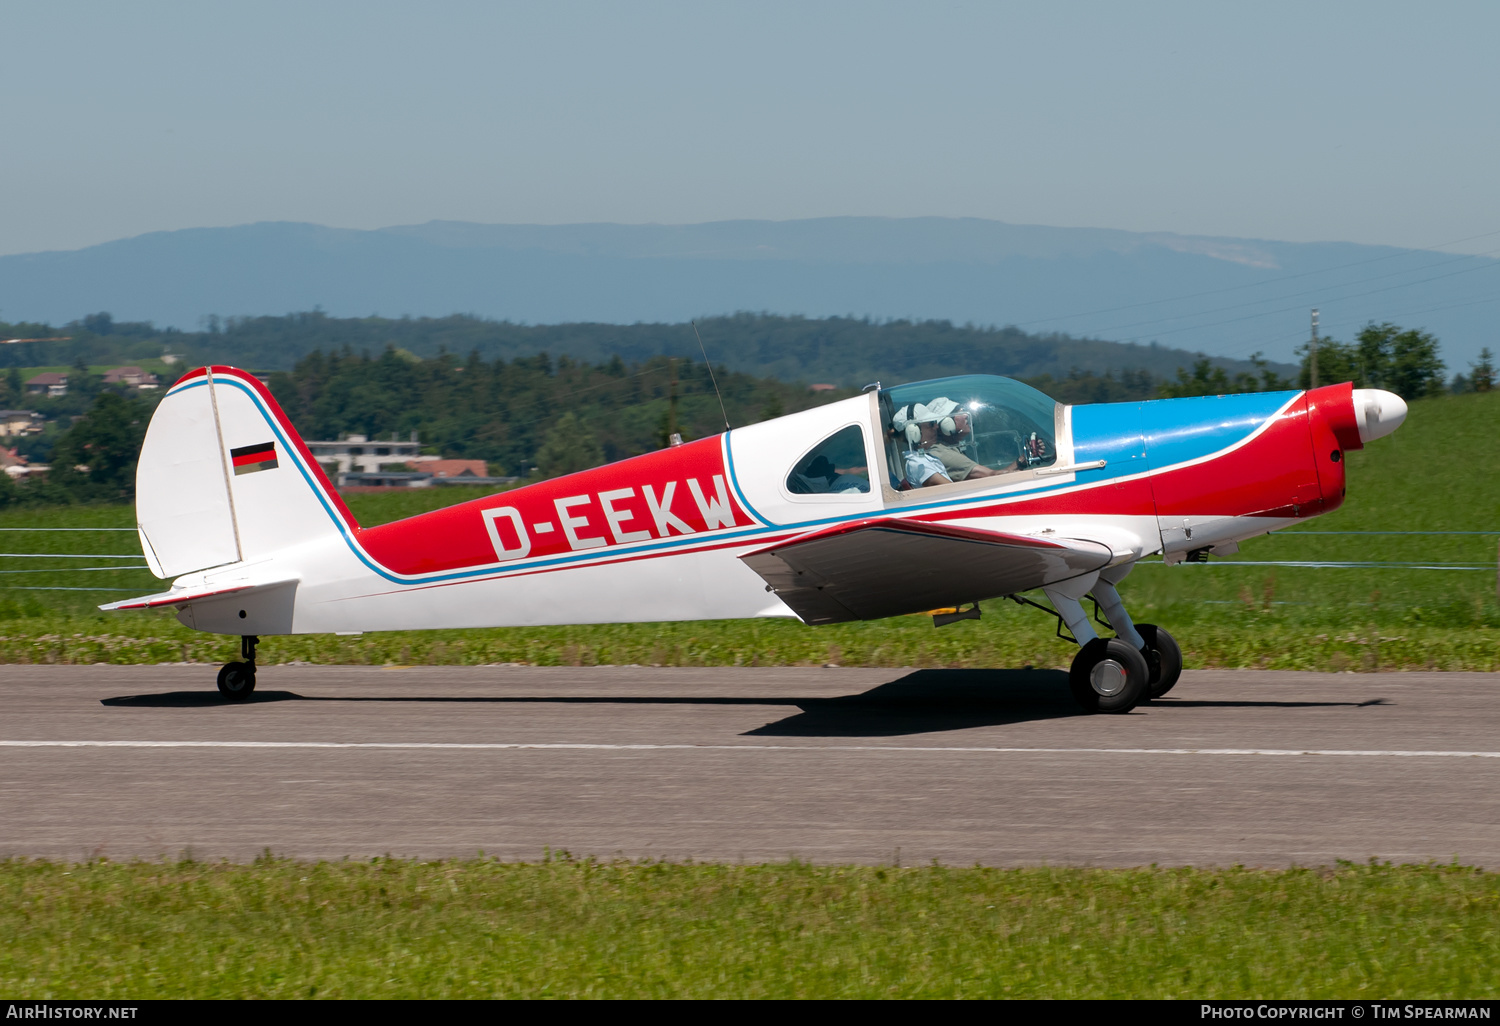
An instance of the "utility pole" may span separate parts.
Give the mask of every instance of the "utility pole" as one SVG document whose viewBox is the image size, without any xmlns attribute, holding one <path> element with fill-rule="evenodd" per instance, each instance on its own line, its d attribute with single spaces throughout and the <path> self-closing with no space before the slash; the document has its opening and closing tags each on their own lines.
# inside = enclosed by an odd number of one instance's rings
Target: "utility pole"
<svg viewBox="0 0 1500 1026">
<path fill-rule="evenodd" d="M 1319 310 L 1315 308 L 1311 312 L 1311 336 L 1309 353 L 1310 365 L 1310 388 L 1318 388 L 1318 338 Z"/>
</svg>

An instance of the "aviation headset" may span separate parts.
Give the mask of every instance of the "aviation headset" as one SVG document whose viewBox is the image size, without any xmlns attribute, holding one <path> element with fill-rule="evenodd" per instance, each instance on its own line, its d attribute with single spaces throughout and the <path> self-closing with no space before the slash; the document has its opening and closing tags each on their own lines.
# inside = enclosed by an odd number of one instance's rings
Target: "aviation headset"
<svg viewBox="0 0 1500 1026">
<path fill-rule="evenodd" d="M 916 445 L 921 441 L 920 423 L 924 422 L 930 414 L 927 407 L 914 403 L 901 408 L 893 416 L 893 425 L 904 424 L 904 434 L 909 444 Z M 951 437 L 957 433 L 956 420 L 950 415 L 936 421 L 938 430 L 942 435 Z M 920 414 L 917 407 L 921 407 Z"/>
</svg>

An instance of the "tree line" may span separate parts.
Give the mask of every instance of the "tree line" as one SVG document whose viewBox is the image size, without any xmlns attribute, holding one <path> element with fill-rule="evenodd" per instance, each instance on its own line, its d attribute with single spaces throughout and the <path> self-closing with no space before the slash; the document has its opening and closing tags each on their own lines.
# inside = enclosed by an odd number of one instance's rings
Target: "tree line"
<svg viewBox="0 0 1500 1026">
<path fill-rule="evenodd" d="M 1332 338 L 1319 340 L 1316 353 L 1318 384 L 1351 381 L 1358 388 L 1379 388 L 1394 392 L 1407 400 L 1439 395 L 1445 392 L 1488 391 L 1493 387 L 1492 355 L 1487 347 L 1481 351 L 1479 362 L 1471 365 L 1469 375 L 1457 374 L 1450 380 L 1445 379 L 1446 366 L 1439 354 L 1440 342 L 1433 334 L 1417 329 L 1405 329 L 1390 323 L 1370 323 L 1358 333 L 1352 342 L 1344 343 Z M 1310 343 L 1297 349 L 1301 362 L 1298 385 L 1306 389 L 1312 380 L 1312 353 Z"/>
<path fill-rule="evenodd" d="M 169 349 L 187 364 L 225 363 L 257 371 L 290 370 L 313 352 L 381 352 L 390 347 L 424 358 L 476 352 L 486 363 L 548 353 L 584 364 L 605 363 L 616 356 L 633 365 L 660 356 L 709 361 L 753 376 L 857 388 L 876 380 L 894 383 L 970 372 L 1065 381 L 1077 367 L 1117 379 L 1125 372 L 1167 378 L 1196 357 L 1183 350 L 1050 334 L 1032 334 L 1017 328 L 956 325 L 946 320 L 875 320 L 851 317 L 814 318 L 745 313 L 704 318 L 697 323 L 620 325 L 591 323 L 525 325 L 461 315 L 436 318 L 336 318 L 317 311 L 272 317 L 206 318 L 200 332 L 157 329 L 147 322 L 119 322 L 102 312 L 57 329 L 47 325 L 0 325 L 0 337 L 44 338 L 62 334 L 68 340 L 0 346 L 0 366 L 58 366 L 84 359 L 90 365 L 150 361 Z M 1254 370 L 1246 361 L 1210 360 L 1230 373 Z"/>
<path fill-rule="evenodd" d="M 633 363 L 616 354 L 596 364 L 547 354 L 485 360 L 476 349 L 462 360 L 446 353 L 426 359 L 390 346 L 377 356 L 345 350 L 304 355 L 291 369 L 267 375 L 268 385 L 304 438 L 336 440 L 349 434 L 404 439 L 417 432 L 428 454 L 484 460 L 494 475 L 547 478 L 663 448 L 675 432 L 686 440 L 768 419 L 857 394 L 854 388 L 821 389 L 708 365 L 700 360 L 657 355 Z M 6 405 L 48 406 L 52 417 L 44 433 L 19 440 L 18 450 L 53 469 L 45 480 L 20 485 L 0 473 L 0 504 L 128 500 L 133 497 L 135 467 L 146 426 L 160 394 L 105 385 L 79 357 L 70 372 L 69 395 L 50 400 L 21 395 L 20 371 L 12 366 L 0 379 Z M 1495 386 L 1491 352 L 1446 383 L 1437 338 L 1421 330 L 1370 324 L 1349 344 L 1326 338 L 1318 347 L 1318 381 L 1389 389 L 1410 400 L 1451 391 L 1489 391 Z M 1205 358 L 1164 381 L 1143 370 L 1081 371 L 1032 377 L 1029 382 L 1063 403 L 1087 403 L 1309 387 L 1312 355 L 1304 346 L 1298 382 L 1283 376 L 1268 362 L 1252 356 L 1249 371 L 1229 372 Z"/>
</svg>

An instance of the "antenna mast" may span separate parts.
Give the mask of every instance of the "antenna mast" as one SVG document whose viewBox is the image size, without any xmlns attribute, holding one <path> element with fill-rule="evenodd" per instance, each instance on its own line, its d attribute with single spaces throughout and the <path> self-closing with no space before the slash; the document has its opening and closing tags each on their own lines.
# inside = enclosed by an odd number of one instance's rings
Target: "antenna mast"
<svg viewBox="0 0 1500 1026">
<path fill-rule="evenodd" d="M 718 388 L 711 364 L 707 358 L 705 349 L 695 321 L 690 321 L 705 361 L 717 397 L 720 405 L 725 425 L 727 431 L 731 430 L 721 393 Z"/>
<path fill-rule="evenodd" d="M 681 444 L 682 440 L 677 426 L 678 392 L 677 357 L 669 357 L 670 373 L 670 386 L 668 420 L 668 446 L 674 446 Z"/>
</svg>

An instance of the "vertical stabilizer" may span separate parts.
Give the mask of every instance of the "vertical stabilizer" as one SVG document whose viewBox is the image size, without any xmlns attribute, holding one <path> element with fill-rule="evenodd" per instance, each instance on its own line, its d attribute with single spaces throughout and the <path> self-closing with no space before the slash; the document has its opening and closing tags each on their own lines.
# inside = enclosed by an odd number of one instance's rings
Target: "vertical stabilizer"
<svg viewBox="0 0 1500 1026">
<path fill-rule="evenodd" d="M 356 524 L 271 395 L 256 378 L 235 368 L 211 367 L 189 372 L 165 395 L 148 428 L 137 471 L 137 519 L 143 545 L 153 572 L 164 578 L 239 561 L 255 561 L 337 532 L 357 533 Z"/>
</svg>

